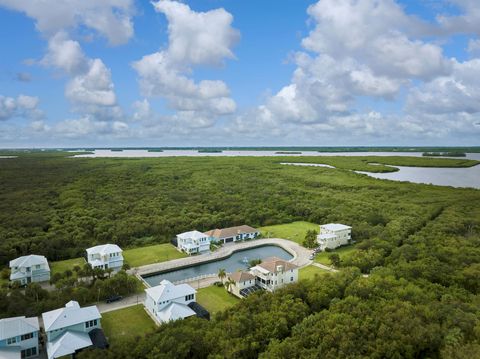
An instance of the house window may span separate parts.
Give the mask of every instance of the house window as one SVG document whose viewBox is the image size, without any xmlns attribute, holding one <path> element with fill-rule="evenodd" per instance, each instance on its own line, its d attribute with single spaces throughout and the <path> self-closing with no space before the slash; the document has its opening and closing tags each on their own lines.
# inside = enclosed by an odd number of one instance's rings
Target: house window
<svg viewBox="0 0 480 359">
<path fill-rule="evenodd" d="M 13 338 L 8 338 L 7 341 L 7 345 L 13 344 L 17 342 L 16 337 L 11 337 Z"/>
<path fill-rule="evenodd" d="M 190 295 L 185 296 L 185 301 L 193 300 L 194 298 L 194 294 L 190 294 Z"/>
<path fill-rule="evenodd" d="M 29 333 L 27 334 L 21 335 L 21 341 L 27 340 L 33 338 L 33 333 Z"/>
<path fill-rule="evenodd" d="M 36 355 L 37 353 L 37 349 L 36 347 L 32 347 L 21 351 L 21 358 L 24 358 Z"/>
<path fill-rule="evenodd" d="M 291 279 L 292 283 L 294 279 L 292 276 Z"/>
<path fill-rule="evenodd" d="M 86 328 L 89 328 L 97 325 L 97 319 L 93 320 L 92 320 L 85 322 Z"/>
</svg>

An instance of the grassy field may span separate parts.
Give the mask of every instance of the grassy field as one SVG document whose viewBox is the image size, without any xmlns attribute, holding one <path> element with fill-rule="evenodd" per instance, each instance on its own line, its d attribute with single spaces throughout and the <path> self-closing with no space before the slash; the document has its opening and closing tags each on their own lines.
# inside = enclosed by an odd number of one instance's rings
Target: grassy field
<svg viewBox="0 0 480 359">
<path fill-rule="evenodd" d="M 315 278 L 317 276 L 322 276 L 331 272 L 322 269 L 318 267 L 311 265 L 299 269 L 299 280 L 306 280 Z"/>
<path fill-rule="evenodd" d="M 123 252 L 124 260 L 132 267 L 140 266 L 185 257 L 186 255 L 178 251 L 170 244 L 159 244 L 150 246 L 128 249 Z M 73 270 L 74 266 L 78 264 L 81 268 L 86 263 L 84 258 L 76 258 L 67 260 L 54 262 L 50 262 L 51 273 L 53 274 L 57 272 L 63 272 L 68 269 Z"/>
<path fill-rule="evenodd" d="M 210 312 L 212 314 L 226 309 L 232 306 L 237 303 L 240 299 L 227 292 L 225 288 L 212 285 L 208 287 L 199 289 L 197 293 L 197 302 Z"/>
<path fill-rule="evenodd" d="M 350 246 L 346 246 L 342 247 L 330 252 L 324 252 L 318 253 L 315 257 L 315 262 L 320 263 L 326 265 L 331 265 L 331 263 L 328 257 L 330 253 L 337 253 L 340 257 L 342 260 L 353 254 L 356 250 L 355 246 L 351 245 Z"/>
<path fill-rule="evenodd" d="M 148 246 L 125 250 L 123 253 L 124 259 L 131 267 L 135 267 L 154 263 L 158 262 L 162 262 L 174 259 L 181 258 L 186 256 L 185 254 L 178 251 L 173 245 L 169 244 L 157 244 L 159 245 Z"/>
<path fill-rule="evenodd" d="M 260 227 L 261 232 L 264 237 L 274 237 L 286 239 L 294 241 L 300 244 L 304 241 L 307 230 L 319 230 L 319 226 L 313 223 L 302 221 L 292 222 L 292 223 Z"/>
<path fill-rule="evenodd" d="M 64 261 L 51 262 L 49 263 L 52 275 L 56 273 L 62 273 L 69 269 L 73 271 L 73 268 L 77 265 L 81 267 L 82 268 L 86 262 L 84 258 L 73 258 L 75 259 L 63 260 Z"/>
<path fill-rule="evenodd" d="M 107 338 L 108 338 L 109 342 L 115 344 L 116 341 L 122 338 L 129 338 L 137 336 L 141 336 L 149 332 L 153 331 L 156 327 L 152 319 L 147 314 L 143 308 L 142 304 L 109 312 L 102 314 L 101 324 Z"/>
</svg>

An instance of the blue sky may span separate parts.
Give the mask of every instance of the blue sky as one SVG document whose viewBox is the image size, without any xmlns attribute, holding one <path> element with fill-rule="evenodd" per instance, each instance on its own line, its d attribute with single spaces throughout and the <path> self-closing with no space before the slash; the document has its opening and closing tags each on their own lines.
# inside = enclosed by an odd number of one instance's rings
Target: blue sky
<svg viewBox="0 0 480 359">
<path fill-rule="evenodd" d="M 274 1 L 232 0 L 175 1 L 89 0 L 0 0 L 0 147 L 115 146 L 272 145 L 479 145 L 480 132 L 480 7 L 475 0 L 423 1 L 367 0 Z"/>
</svg>

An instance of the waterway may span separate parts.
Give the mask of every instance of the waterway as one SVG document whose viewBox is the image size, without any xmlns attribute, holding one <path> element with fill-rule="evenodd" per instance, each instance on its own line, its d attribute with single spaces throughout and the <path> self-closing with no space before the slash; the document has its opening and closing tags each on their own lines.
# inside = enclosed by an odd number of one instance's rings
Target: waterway
<svg viewBox="0 0 480 359">
<path fill-rule="evenodd" d="M 204 275 L 217 274 L 222 267 L 228 273 L 248 269 L 248 262 L 253 259 L 263 259 L 274 256 L 285 260 L 289 260 L 293 258 L 291 254 L 278 246 L 270 245 L 265 245 L 267 246 L 257 247 L 235 252 L 229 257 L 217 261 L 199 264 L 189 267 L 148 276 L 143 276 L 144 280 L 151 286 L 156 286 L 164 279 L 174 282 L 197 277 Z"/>
<path fill-rule="evenodd" d="M 295 151 L 296 153 L 292 154 L 278 153 L 283 151 L 241 150 L 227 150 L 220 152 L 198 152 L 198 150 L 163 150 L 163 152 L 150 152 L 147 150 L 131 150 L 125 149 L 121 151 L 112 151 L 108 149 L 97 149 L 90 153 L 74 155 L 73 157 L 80 158 L 108 158 L 112 157 L 117 158 L 143 158 L 166 157 L 174 157 L 178 156 L 197 157 L 211 156 L 218 157 L 251 156 L 249 157 L 293 156 L 406 156 L 421 157 L 423 152 L 328 152 L 306 151 Z M 463 158 L 480 160 L 480 153 L 468 153 L 466 157 L 461 157 Z"/>
<path fill-rule="evenodd" d="M 368 175 L 368 176 L 380 179 L 385 179 L 397 181 L 406 181 L 414 183 L 433 184 L 433 185 L 448 186 L 463 188 L 475 188 L 480 189 L 480 164 L 473 167 L 463 168 L 439 168 L 417 167 L 393 166 L 400 170 L 396 172 L 384 173 L 376 173 L 357 171 L 356 172 Z"/>
<path fill-rule="evenodd" d="M 444 186 L 449 186 L 461 188 L 475 188 L 480 189 L 480 165 L 464 168 L 447 168 L 425 167 L 417 167 L 397 166 L 387 165 L 400 169 L 396 172 L 382 173 L 376 173 L 364 171 L 355 171 L 356 173 L 363 174 L 379 179 L 385 179 L 397 181 L 405 181 L 414 183 L 429 184 Z M 319 167 L 336 168 L 332 166 L 323 164 L 299 163 L 281 163 L 287 165 L 315 167 Z M 370 165 L 377 165 L 373 163 Z"/>
</svg>

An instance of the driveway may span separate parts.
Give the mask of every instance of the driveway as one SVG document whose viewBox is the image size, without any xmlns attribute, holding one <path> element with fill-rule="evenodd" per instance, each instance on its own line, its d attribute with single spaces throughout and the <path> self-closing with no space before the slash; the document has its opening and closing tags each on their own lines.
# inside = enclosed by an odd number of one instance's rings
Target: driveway
<svg viewBox="0 0 480 359">
<path fill-rule="evenodd" d="M 312 251 L 303 247 L 297 243 L 289 240 L 278 238 L 269 238 L 267 239 L 260 239 L 236 243 L 230 243 L 223 246 L 214 252 L 207 253 L 173 260 L 165 262 L 155 263 L 130 269 L 129 273 L 139 276 L 163 271 L 167 271 L 199 264 L 204 262 L 222 259 L 230 256 L 233 252 L 266 245 L 277 245 L 293 255 L 292 262 L 300 267 L 310 264 L 312 261 L 308 259 Z"/>
<path fill-rule="evenodd" d="M 122 300 L 110 303 L 102 302 L 95 303 L 100 313 L 104 313 L 132 306 L 139 304 L 143 304 L 145 297 L 145 293 L 140 293 L 125 297 Z"/>
</svg>

